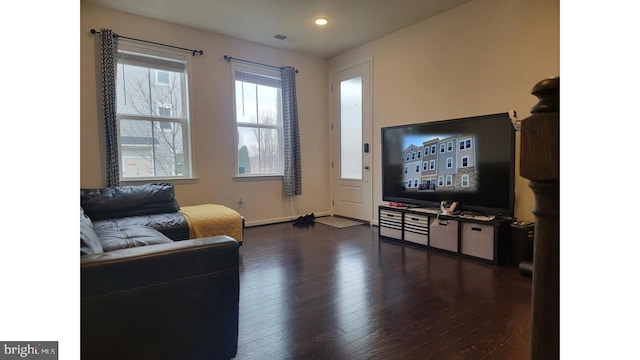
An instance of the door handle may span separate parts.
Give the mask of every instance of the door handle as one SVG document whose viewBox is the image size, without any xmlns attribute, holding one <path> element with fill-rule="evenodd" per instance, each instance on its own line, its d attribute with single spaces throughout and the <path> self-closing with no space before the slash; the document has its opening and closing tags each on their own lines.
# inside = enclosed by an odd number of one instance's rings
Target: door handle
<svg viewBox="0 0 640 360">
<path fill-rule="evenodd" d="M 371 168 L 368 166 L 364 166 L 365 171 L 366 170 L 369 170 Z"/>
</svg>

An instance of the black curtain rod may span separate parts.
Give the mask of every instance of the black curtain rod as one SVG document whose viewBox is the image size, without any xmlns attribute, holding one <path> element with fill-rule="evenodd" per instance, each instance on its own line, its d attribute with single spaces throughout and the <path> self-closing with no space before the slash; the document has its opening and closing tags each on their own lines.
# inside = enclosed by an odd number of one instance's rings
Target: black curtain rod
<svg viewBox="0 0 640 360">
<path fill-rule="evenodd" d="M 115 36 L 126 39 L 131 40 L 158 45 L 177 49 L 188 51 L 192 53 L 192 56 L 195 56 L 197 54 L 202 55 L 204 54 L 203 50 L 196 50 L 179 47 L 155 42 L 134 38 L 122 36 L 114 33 Z M 100 34 L 100 31 L 96 31 L 95 29 L 91 29 L 91 33 L 94 34 Z"/>
<path fill-rule="evenodd" d="M 224 55 L 224 59 L 229 62 L 233 60 L 233 61 L 237 61 L 242 62 L 254 64 L 273 68 L 282 69 L 282 67 L 278 66 L 271 65 L 257 62 L 236 58 L 226 55 Z M 295 72 L 297 73 L 299 72 L 296 68 Z"/>
</svg>

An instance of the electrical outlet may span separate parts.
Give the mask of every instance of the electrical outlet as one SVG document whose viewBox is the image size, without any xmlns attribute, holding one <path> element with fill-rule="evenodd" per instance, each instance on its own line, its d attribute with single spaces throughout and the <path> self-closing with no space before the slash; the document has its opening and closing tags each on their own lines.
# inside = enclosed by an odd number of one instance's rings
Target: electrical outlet
<svg viewBox="0 0 640 360">
<path fill-rule="evenodd" d="M 238 208 L 243 208 L 244 206 L 244 200 L 242 196 L 239 196 L 238 199 Z"/>
</svg>

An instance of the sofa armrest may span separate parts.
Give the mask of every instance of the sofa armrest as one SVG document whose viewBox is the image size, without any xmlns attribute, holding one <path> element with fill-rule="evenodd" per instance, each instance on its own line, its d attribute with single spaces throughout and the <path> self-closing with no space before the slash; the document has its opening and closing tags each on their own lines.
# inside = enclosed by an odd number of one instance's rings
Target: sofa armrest
<svg viewBox="0 0 640 360">
<path fill-rule="evenodd" d="M 237 351 L 239 288 L 239 260 L 238 243 L 227 235 L 164 244 L 152 245 L 81 256 L 81 335 L 82 357 L 94 359 L 119 358 L 232 358 Z"/>
<path fill-rule="evenodd" d="M 90 298 L 96 296 L 104 296 L 117 291 L 128 291 L 141 287 L 168 283 L 231 269 L 238 269 L 238 244 L 233 238 L 226 236 L 217 236 L 155 245 L 143 246 L 81 256 L 81 292 L 83 298 Z"/>
</svg>

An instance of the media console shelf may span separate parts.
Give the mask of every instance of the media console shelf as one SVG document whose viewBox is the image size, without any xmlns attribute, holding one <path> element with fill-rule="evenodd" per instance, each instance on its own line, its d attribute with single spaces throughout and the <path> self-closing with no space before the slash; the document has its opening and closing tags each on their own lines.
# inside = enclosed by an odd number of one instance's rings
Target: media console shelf
<svg viewBox="0 0 640 360">
<path fill-rule="evenodd" d="M 511 219 L 497 217 L 491 220 L 480 220 L 453 215 L 438 215 L 438 209 L 424 208 L 401 208 L 379 205 L 379 236 L 418 244 L 429 248 L 496 264 L 503 262 L 501 249 L 505 246 L 508 229 Z"/>
</svg>

